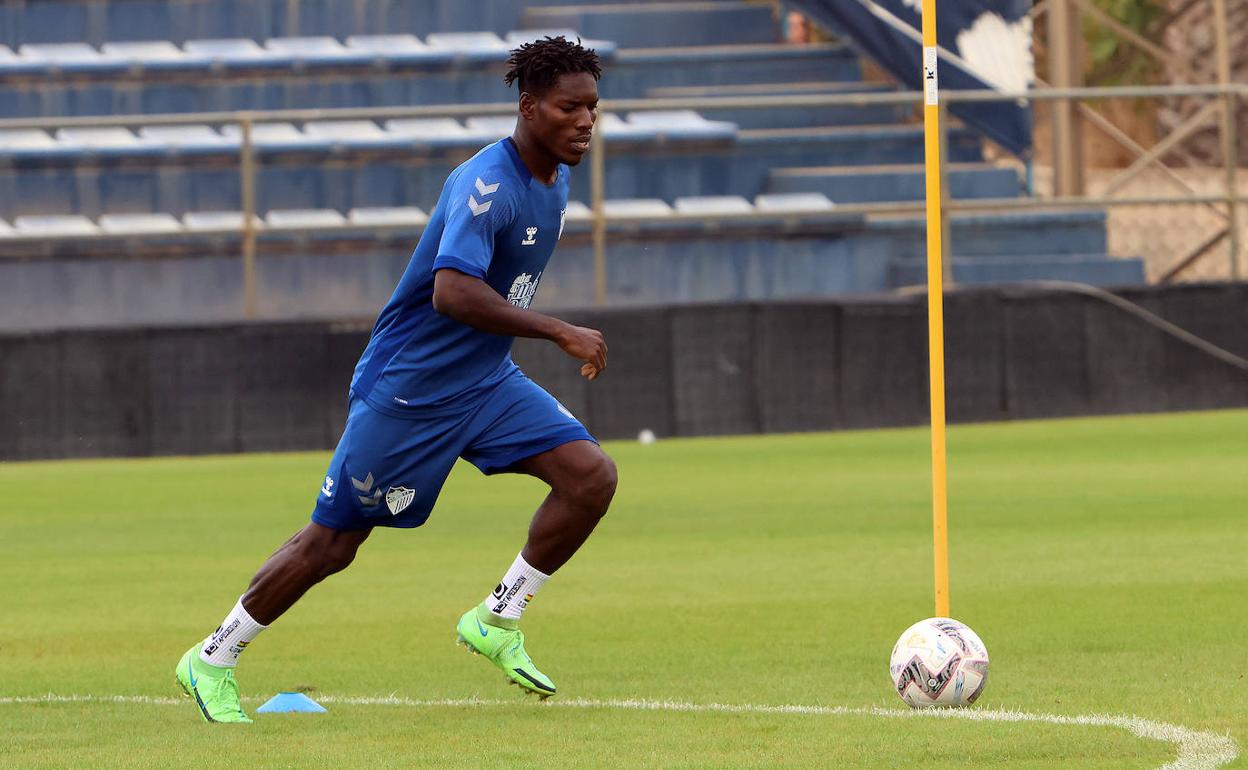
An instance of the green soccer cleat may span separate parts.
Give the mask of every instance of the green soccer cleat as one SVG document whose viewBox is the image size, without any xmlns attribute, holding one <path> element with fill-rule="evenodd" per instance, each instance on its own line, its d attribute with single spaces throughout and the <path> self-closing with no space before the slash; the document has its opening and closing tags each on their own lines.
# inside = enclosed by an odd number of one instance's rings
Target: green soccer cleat
<svg viewBox="0 0 1248 770">
<path fill-rule="evenodd" d="M 253 721 L 242 711 L 239 692 L 232 668 L 220 667 L 203 662 L 199 656 L 201 643 L 194 646 L 184 654 L 178 665 L 175 673 L 177 681 L 187 695 L 194 699 L 204 719 L 209 722 L 238 723 L 249 723 Z"/>
<path fill-rule="evenodd" d="M 524 633 L 518 629 L 516 621 L 503 619 L 491 613 L 484 603 L 464 613 L 457 626 L 457 641 L 473 653 L 483 655 L 504 672 L 509 683 L 520 687 L 528 693 L 536 694 L 543 700 L 555 694 L 556 688 L 552 681 L 536 668 L 524 648 Z"/>
</svg>

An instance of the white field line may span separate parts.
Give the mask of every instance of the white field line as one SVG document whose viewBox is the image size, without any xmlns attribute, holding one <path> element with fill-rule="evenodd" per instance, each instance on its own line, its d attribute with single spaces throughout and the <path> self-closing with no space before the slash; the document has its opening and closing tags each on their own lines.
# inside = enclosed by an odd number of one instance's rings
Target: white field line
<svg viewBox="0 0 1248 770">
<path fill-rule="evenodd" d="M 903 710 L 871 707 L 694 703 L 670 701 L 636 700 L 558 699 L 532 705 L 538 708 L 611 709 L 699 713 L 772 714 L 827 716 L 854 715 L 910 719 L 957 719 L 998 722 L 1040 722 L 1048 724 L 1120 728 L 1141 738 L 1173 744 L 1177 747 L 1177 758 L 1158 770 L 1212 770 L 1233 761 L 1238 755 L 1238 745 L 1229 737 L 1138 717 L 1100 714 L 1067 716 L 1003 710 L 973 709 Z M 512 706 L 525 703 L 519 700 L 451 699 L 422 700 L 390 695 L 378 697 L 320 696 L 316 700 L 325 704 L 402 706 L 415 708 Z M 70 703 L 88 702 L 109 704 L 185 705 L 186 698 L 139 696 L 60 695 L 49 693 L 45 695 L 0 697 L 0 705 Z"/>
</svg>

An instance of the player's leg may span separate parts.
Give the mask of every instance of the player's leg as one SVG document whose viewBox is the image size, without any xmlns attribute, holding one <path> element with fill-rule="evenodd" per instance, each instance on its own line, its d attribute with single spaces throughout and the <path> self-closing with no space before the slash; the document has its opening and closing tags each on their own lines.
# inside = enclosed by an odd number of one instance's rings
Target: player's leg
<svg viewBox="0 0 1248 770">
<path fill-rule="evenodd" d="M 315 522 L 309 522 L 269 557 L 254 576 L 240 602 L 254 621 L 267 627 L 290 608 L 309 589 L 329 576 L 345 569 L 354 559 L 359 547 L 369 535 L 371 529 L 344 531 L 332 529 Z"/>
<path fill-rule="evenodd" d="M 339 531 L 311 522 L 284 543 L 262 566 L 253 578 L 247 591 L 213 633 L 185 653 L 176 670 L 176 678 L 186 693 L 194 698 L 205 720 L 213 722 L 250 722 L 241 706 L 238 688 L 233 672 L 240 655 L 252 641 L 315 584 L 348 566 L 371 530 Z"/>
<path fill-rule="evenodd" d="M 524 647 L 524 634 L 517 628 L 521 615 L 543 583 L 577 551 L 605 513 L 616 488 L 615 466 L 575 417 L 546 392 L 519 373 L 501 386 L 482 410 L 482 420 L 489 424 L 463 455 L 486 473 L 519 472 L 531 474 L 549 483 L 552 489 L 534 517 L 525 547 L 486 600 L 462 616 L 457 627 L 459 641 L 471 650 L 485 655 L 507 675 L 509 681 L 544 698 L 555 693 L 555 684 L 534 666 Z"/>
<path fill-rule="evenodd" d="M 239 657 L 254 638 L 301 598 L 312 586 L 350 565 L 373 526 L 415 527 L 425 522 L 462 444 L 456 437 L 455 421 L 406 419 L 380 413 L 359 400 L 352 402 L 347 425 L 320 490 L 311 522 L 294 535 L 264 562 L 245 593 L 215 631 L 185 654 L 177 667 L 177 680 L 194 699 L 208 721 L 249 721 L 239 705 L 238 688 L 232 674 Z"/>
<path fill-rule="evenodd" d="M 566 563 L 587 539 L 606 512 L 615 493 L 618 477 L 615 464 L 597 444 L 591 441 L 578 440 L 520 461 L 515 467 L 516 471 L 537 477 L 552 487 L 532 519 L 527 540 L 521 555 L 529 565 L 547 575 L 552 574 Z"/>
</svg>

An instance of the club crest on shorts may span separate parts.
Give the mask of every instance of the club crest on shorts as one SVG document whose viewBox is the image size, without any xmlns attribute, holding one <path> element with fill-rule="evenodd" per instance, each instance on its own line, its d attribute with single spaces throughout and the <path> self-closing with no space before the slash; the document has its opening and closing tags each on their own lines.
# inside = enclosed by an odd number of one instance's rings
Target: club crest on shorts
<svg viewBox="0 0 1248 770">
<path fill-rule="evenodd" d="M 387 491 L 385 498 L 386 504 L 392 515 L 397 515 L 408 507 L 414 499 L 416 490 L 400 486 L 392 487 Z"/>
</svg>

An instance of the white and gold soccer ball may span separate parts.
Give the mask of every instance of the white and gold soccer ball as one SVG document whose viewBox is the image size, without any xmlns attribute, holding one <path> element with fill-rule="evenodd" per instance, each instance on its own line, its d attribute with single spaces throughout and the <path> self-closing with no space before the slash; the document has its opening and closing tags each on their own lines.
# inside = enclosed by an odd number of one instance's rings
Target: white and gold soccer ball
<svg viewBox="0 0 1248 770">
<path fill-rule="evenodd" d="M 890 662 L 890 672 L 897 694 L 912 708 L 969 706 L 981 695 L 987 682 L 989 667 L 988 652 L 980 637 L 966 625 L 953 619 L 936 617 L 923 620 L 911 626 L 902 633 L 893 649 Z"/>
</svg>

